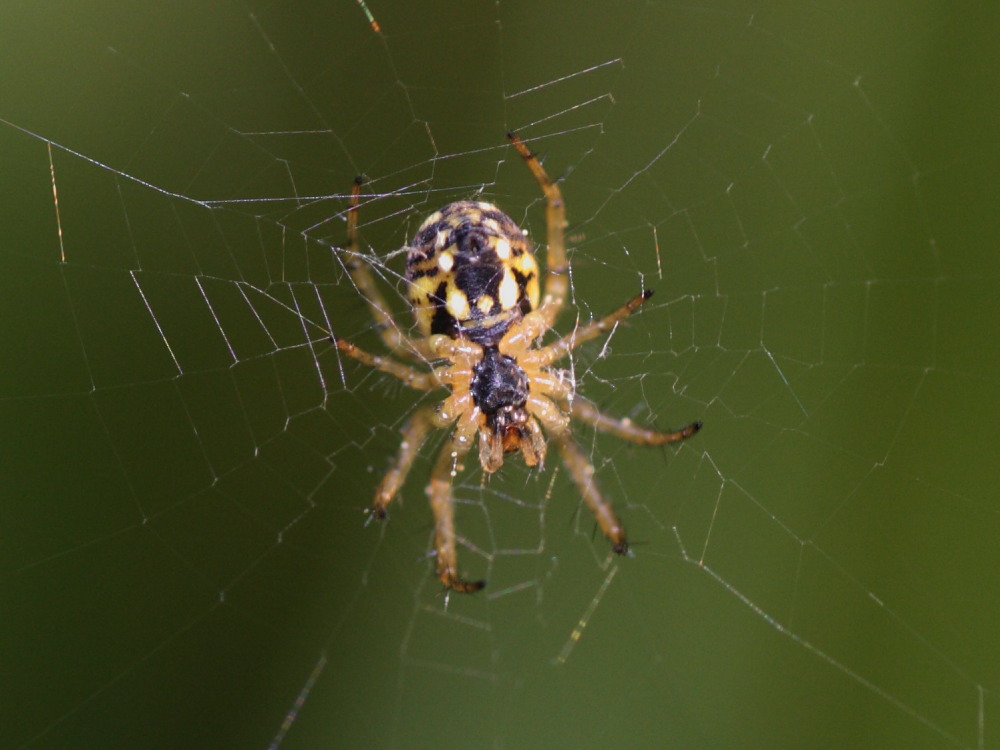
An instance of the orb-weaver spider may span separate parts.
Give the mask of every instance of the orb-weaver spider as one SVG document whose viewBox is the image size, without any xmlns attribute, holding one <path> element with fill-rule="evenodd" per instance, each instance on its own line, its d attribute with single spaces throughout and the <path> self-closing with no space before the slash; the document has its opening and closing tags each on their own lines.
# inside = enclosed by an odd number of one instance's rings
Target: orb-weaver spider
<svg viewBox="0 0 1000 750">
<path fill-rule="evenodd" d="M 385 519 L 389 505 L 403 484 L 415 458 L 432 429 L 454 426 L 433 467 L 427 490 L 434 516 L 437 575 L 445 587 L 464 593 L 482 589 L 486 581 L 467 581 L 458 574 L 452 488 L 454 479 L 477 434 L 482 469 L 489 474 L 501 467 L 506 453 L 519 451 L 528 466 L 542 466 L 547 448 L 542 429 L 556 443 L 568 472 L 617 555 L 629 552 L 624 528 L 594 480 L 594 469 L 569 432 L 572 418 L 636 444 L 657 445 L 681 441 L 700 430 L 700 421 L 674 432 L 662 432 L 608 416 L 576 393 L 571 374 L 551 367 L 576 347 L 608 331 L 643 305 L 653 292 L 643 292 L 603 318 L 581 325 L 546 346 L 539 343 L 555 322 L 568 293 L 568 267 L 564 238 L 565 208 L 560 189 L 516 133 L 507 136 L 536 178 L 546 198 L 547 247 L 544 295 L 540 296 L 539 270 L 525 236 L 512 219 L 490 203 L 463 201 L 450 204 L 425 219 L 407 252 L 406 280 L 420 338 L 407 338 L 396 324 L 359 249 L 357 225 L 362 181 L 356 179 L 347 216 L 348 265 L 351 278 L 366 301 L 386 348 L 418 364 L 438 362 L 427 371 L 392 358 L 374 355 L 339 337 L 332 337 L 339 351 L 420 391 L 447 389 L 451 393 L 435 406 L 419 406 L 403 425 L 400 451 L 375 492 L 373 516 Z"/>
</svg>

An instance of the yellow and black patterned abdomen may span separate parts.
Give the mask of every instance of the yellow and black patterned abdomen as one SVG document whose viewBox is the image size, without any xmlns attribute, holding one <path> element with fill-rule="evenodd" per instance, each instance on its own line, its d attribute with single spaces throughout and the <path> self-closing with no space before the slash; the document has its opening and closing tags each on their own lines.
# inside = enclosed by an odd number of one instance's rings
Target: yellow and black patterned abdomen
<svg viewBox="0 0 1000 750">
<path fill-rule="evenodd" d="M 463 201 L 450 204 L 428 217 L 418 231 L 408 253 L 406 267 L 409 300 L 413 307 L 417 325 L 422 335 L 442 334 L 455 338 L 463 337 L 485 346 L 494 346 L 513 323 L 538 306 L 539 298 L 538 266 L 523 233 L 513 220 L 491 203 Z"/>
</svg>

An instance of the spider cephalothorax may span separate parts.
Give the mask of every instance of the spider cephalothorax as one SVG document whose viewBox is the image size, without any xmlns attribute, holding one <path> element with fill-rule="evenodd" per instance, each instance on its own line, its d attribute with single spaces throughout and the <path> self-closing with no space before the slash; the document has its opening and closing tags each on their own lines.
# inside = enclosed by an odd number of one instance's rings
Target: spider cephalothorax
<svg viewBox="0 0 1000 750">
<path fill-rule="evenodd" d="M 458 573 L 451 482 L 478 434 L 480 465 L 489 474 L 501 468 L 505 454 L 519 451 L 528 467 L 544 463 L 547 436 L 557 444 L 565 466 L 616 554 L 629 552 L 624 529 L 593 479 L 594 469 L 569 433 L 570 420 L 576 419 L 615 436 L 640 444 L 655 445 L 677 442 L 694 434 L 702 426 L 698 421 L 674 432 L 663 432 L 606 416 L 575 391 L 573 380 L 551 366 L 579 345 L 607 332 L 638 309 L 653 293 L 647 290 L 604 317 L 574 328 L 570 333 L 545 346 L 540 343 L 562 309 L 568 291 L 567 264 L 564 240 L 565 210 L 560 190 L 517 135 L 510 134 L 510 141 L 536 177 L 546 197 L 547 250 L 544 295 L 540 294 L 539 268 L 525 236 L 513 220 L 491 203 L 464 201 L 449 204 L 425 219 L 408 250 L 406 269 L 408 295 L 421 337 L 412 340 L 401 332 L 358 249 L 357 218 L 361 180 L 356 181 L 348 216 L 349 269 L 353 280 L 367 302 L 386 346 L 414 364 L 370 354 L 344 339 L 334 339 L 341 353 L 396 377 L 415 390 L 445 390 L 450 393 L 436 406 L 421 406 L 414 411 L 402 428 L 403 439 L 398 455 L 376 491 L 373 515 L 383 518 L 432 428 L 452 427 L 452 434 L 435 461 L 427 491 L 434 514 L 438 577 L 446 587 L 465 593 L 483 588 L 485 581 L 466 581 Z M 417 366 L 436 362 L 441 363 L 421 371 Z"/>
<path fill-rule="evenodd" d="M 502 465 L 503 453 L 520 450 L 528 466 L 536 466 L 544 460 L 544 441 L 536 441 L 535 436 L 540 435 L 537 423 L 527 409 L 531 380 L 513 357 L 500 353 L 497 347 L 485 347 L 481 361 L 474 365 L 470 388 L 473 404 L 483 413 L 483 423 L 479 431 L 481 464 L 486 472 L 493 472 Z"/>
</svg>

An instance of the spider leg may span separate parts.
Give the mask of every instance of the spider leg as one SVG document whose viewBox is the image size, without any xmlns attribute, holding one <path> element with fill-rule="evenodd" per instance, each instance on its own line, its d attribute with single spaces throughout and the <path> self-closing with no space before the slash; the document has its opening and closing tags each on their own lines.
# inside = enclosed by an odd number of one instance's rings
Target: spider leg
<svg viewBox="0 0 1000 750">
<path fill-rule="evenodd" d="M 482 589 L 486 584 L 485 580 L 467 582 L 458 575 L 454 520 L 453 483 L 458 468 L 463 458 L 469 451 L 478 428 L 475 411 L 470 410 L 460 418 L 454 433 L 441 450 L 433 468 L 427 492 L 435 519 L 435 544 L 437 555 L 437 574 L 443 586 L 461 593 L 470 593 Z"/>
<path fill-rule="evenodd" d="M 402 440 L 395 460 L 377 488 L 373 505 L 373 514 L 376 519 L 385 519 L 389 505 L 403 484 L 421 447 L 435 424 L 435 408 L 426 405 L 413 413 L 401 430 Z"/>
<path fill-rule="evenodd" d="M 545 367 L 559 360 L 581 344 L 591 340 L 610 330 L 622 320 L 630 316 L 644 304 L 653 294 L 653 290 L 646 290 L 602 318 L 598 319 L 586 324 L 577 326 L 574 330 L 556 341 L 531 353 L 525 357 L 525 362 L 538 367 Z"/>
<path fill-rule="evenodd" d="M 575 395 L 571 405 L 571 416 L 615 437 L 642 445 L 660 445 L 678 442 L 690 437 L 701 429 L 702 423 L 698 420 L 678 430 L 667 432 L 651 429 L 635 423 L 627 417 L 615 418 L 602 413 L 594 403 Z"/>
<path fill-rule="evenodd" d="M 562 308 L 568 293 L 568 265 L 566 254 L 564 229 L 566 225 L 565 204 L 559 187 L 547 174 L 538 159 L 515 133 L 509 132 L 508 137 L 514 147 L 530 169 L 545 195 L 546 201 L 547 246 L 546 261 L 547 269 L 543 299 L 538 311 L 544 316 L 548 328 L 552 326 Z"/>
<path fill-rule="evenodd" d="M 365 351 L 348 340 L 332 336 L 333 341 L 339 351 L 352 358 L 372 368 L 394 376 L 400 380 L 406 385 L 417 390 L 430 390 L 443 386 L 439 369 L 423 372 L 385 356 L 375 355 Z"/>
<path fill-rule="evenodd" d="M 377 329 L 386 347 L 393 352 L 400 351 L 411 357 L 422 353 L 420 346 L 402 333 L 392 316 L 391 309 L 379 289 L 371 272 L 370 267 L 360 249 L 358 234 L 358 210 L 360 202 L 362 178 L 357 176 L 352 187 L 350 203 L 347 214 L 347 267 L 353 282 L 367 303 Z"/>
<path fill-rule="evenodd" d="M 563 461 L 580 493 L 607 539 L 612 543 L 614 552 L 619 555 L 626 555 L 629 549 L 624 528 L 608 501 L 601 492 L 594 476 L 595 470 L 567 430 L 556 438 Z"/>
</svg>

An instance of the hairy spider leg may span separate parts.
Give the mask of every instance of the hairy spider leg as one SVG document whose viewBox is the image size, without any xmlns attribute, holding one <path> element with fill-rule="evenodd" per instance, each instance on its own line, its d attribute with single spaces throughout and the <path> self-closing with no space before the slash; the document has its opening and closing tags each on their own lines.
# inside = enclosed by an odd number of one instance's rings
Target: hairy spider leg
<svg viewBox="0 0 1000 750">
<path fill-rule="evenodd" d="M 452 393 L 437 407 L 423 406 L 413 414 L 402 429 L 402 441 L 395 460 L 377 489 L 373 505 L 373 515 L 378 519 L 386 518 L 387 508 L 402 486 L 422 445 L 427 439 L 431 427 L 444 428 L 457 419 L 457 426 L 440 452 L 432 472 L 427 492 L 435 519 L 435 542 L 438 577 L 444 586 L 462 593 L 478 591 L 485 586 L 485 581 L 466 582 L 458 573 L 452 486 L 462 460 L 470 449 L 478 429 L 479 411 L 473 408 L 467 388 L 459 388 L 454 381 L 467 382 L 471 374 L 461 364 L 439 367 L 428 373 L 423 373 L 389 358 L 371 354 L 344 339 L 335 339 L 338 350 L 370 367 L 394 376 L 410 387 L 419 390 L 429 390 L 439 387 L 452 387 Z M 428 348 L 435 357 L 457 358 L 470 355 L 477 346 L 438 335 L 430 337 Z M 552 411 L 557 411 L 549 401 Z"/>
<path fill-rule="evenodd" d="M 614 418 L 604 414 L 591 402 L 575 395 L 569 385 L 550 378 L 545 381 L 545 390 L 560 401 L 569 411 L 572 417 L 591 425 L 602 432 L 642 445 L 660 445 L 681 441 L 695 434 L 701 427 L 701 422 L 696 422 L 676 431 L 663 432 L 636 424 L 627 418 Z M 614 552 L 620 555 L 628 554 L 628 545 L 624 528 L 610 504 L 601 491 L 594 475 L 594 467 L 586 458 L 568 430 L 552 430 L 564 463 L 580 493 L 604 534 L 612 544 Z M 633 314 L 651 297 L 653 291 L 647 290 L 600 319 L 576 328 L 570 333 L 546 347 L 529 352 L 522 359 L 539 368 L 547 367 L 570 353 L 574 348 L 612 329 L 617 323 Z M 527 336 L 533 333 L 529 324 Z"/>
<path fill-rule="evenodd" d="M 530 169 L 546 197 L 546 223 L 547 231 L 546 274 L 543 298 L 539 310 L 545 320 L 547 327 L 551 328 L 562 309 L 568 293 L 568 264 L 566 254 L 564 231 L 567 223 L 565 213 L 565 204 L 559 187 L 547 174 L 537 157 L 514 132 L 509 132 L 508 137 L 514 147 Z"/>
<path fill-rule="evenodd" d="M 415 341 L 402 333 L 392 316 L 391 309 L 380 290 L 370 269 L 370 265 L 361 252 L 358 231 L 358 214 L 363 180 L 359 175 L 353 183 L 350 202 L 347 214 L 347 268 L 352 280 L 364 299 L 375 322 L 376 328 L 389 351 L 400 352 L 406 356 L 415 359 L 426 358 L 427 354 L 421 342 Z"/>
<path fill-rule="evenodd" d="M 554 342 L 531 353 L 531 363 L 538 367 L 546 367 L 566 356 L 575 348 L 613 329 L 619 322 L 635 313 L 653 294 L 653 290 L 646 290 L 641 294 L 629 300 L 618 308 L 601 318 L 576 327 L 569 333 Z"/>
<path fill-rule="evenodd" d="M 425 391 L 444 386 L 441 377 L 442 368 L 436 368 L 427 372 L 422 372 L 410 366 L 384 356 L 371 354 L 347 340 L 333 335 L 331 337 L 339 351 L 352 358 L 372 368 L 394 376 L 413 389 Z"/>
<path fill-rule="evenodd" d="M 414 461 L 430 432 L 435 426 L 435 407 L 425 406 L 414 412 L 406 422 L 401 430 L 402 437 L 396 458 L 378 486 L 373 504 L 373 514 L 376 519 L 384 519 L 387 515 L 389 505 L 398 493 L 405 481 Z"/>
<path fill-rule="evenodd" d="M 454 479 L 473 443 L 473 439 L 478 429 L 478 423 L 475 410 L 470 410 L 459 418 L 458 423 L 452 435 L 442 448 L 434 465 L 427 491 L 435 521 L 435 545 L 437 557 L 436 571 L 440 581 L 447 588 L 463 593 L 471 593 L 482 589 L 486 584 L 486 580 L 466 581 L 458 574 L 454 514 L 453 489 Z"/>
<path fill-rule="evenodd" d="M 616 554 L 623 555 L 628 553 L 628 545 L 624 528 L 609 502 L 601 492 L 594 476 L 595 470 L 578 445 L 567 432 L 556 437 L 562 459 L 573 481 L 605 536 L 613 544 L 613 550 Z"/>
<path fill-rule="evenodd" d="M 575 393 L 569 381 L 560 377 L 549 370 L 541 370 L 533 373 L 531 382 L 534 390 L 539 394 L 556 401 L 569 416 L 590 425 L 603 432 L 628 441 L 642 445 L 660 445 L 678 442 L 694 435 L 702 426 L 701 422 L 697 421 L 675 431 L 661 431 L 638 424 L 627 417 L 617 418 L 603 413 L 596 404 Z M 570 423 L 563 412 L 557 412 L 563 421 L 556 423 L 543 421 L 548 432 L 553 435 L 561 433 Z"/>
<path fill-rule="evenodd" d="M 603 432 L 640 445 L 661 445 L 679 442 L 690 437 L 700 430 L 702 424 L 699 420 L 675 431 L 660 431 L 637 424 L 628 418 L 615 418 L 602 413 L 594 403 L 577 396 L 571 404 L 572 417 L 590 425 Z"/>
<path fill-rule="evenodd" d="M 629 549 L 624 528 L 608 500 L 604 497 L 594 476 L 594 469 L 567 430 L 556 437 L 562 459 L 574 483 L 607 539 L 612 543 L 614 553 L 621 555 L 627 554 Z M 680 430 L 671 432 L 661 432 L 637 425 L 627 418 L 616 419 L 603 414 L 593 403 L 578 397 L 572 403 L 572 416 L 604 432 L 641 445 L 659 445 L 681 441 L 695 434 L 701 427 L 701 422 L 695 422 Z"/>
</svg>

